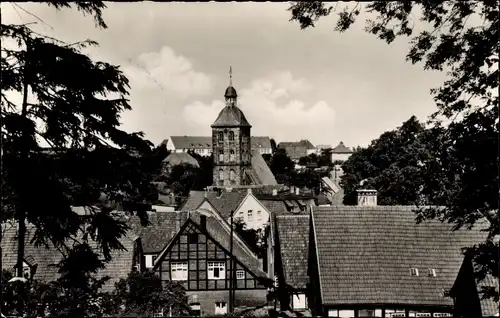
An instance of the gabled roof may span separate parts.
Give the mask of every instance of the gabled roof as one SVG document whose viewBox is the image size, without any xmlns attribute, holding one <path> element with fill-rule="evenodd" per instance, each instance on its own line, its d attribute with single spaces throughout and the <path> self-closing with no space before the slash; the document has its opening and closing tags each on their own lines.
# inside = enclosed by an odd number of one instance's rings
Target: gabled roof
<svg viewBox="0 0 500 318">
<path fill-rule="evenodd" d="M 33 238 L 35 230 L 34 225 L 28 224 L 26 228 L 25 245 L 25 259 L 29 259 L 31 264 L 36 264 L 36 271 L 34 275 L 35 279 L 46 282 L 54 281 L 59 277 L 57 265 L 64 257 L 61 251 L 50 244 L 48 248 L 44 246 L 37 247 L 29 241 Z M 126 278 L 132 269 L 134 261 L 134 245 L 139 238 L 130 230 L 125 237 L 120 238 L 120 243 L 124 246 L 126 250 L 112 250 L 111 253 L 112 260 L 106 264 L 106 268 L 97 273 L 96 278 L 101 278 L 105 276 L 112 277 L 103 285 L 103 290 L 108 292 L 114 290 L 114 284 L 121 278 Z M 2 238 L 2 268 L 8 270 L 13 270 L 17 260 L 17 240 L 18 234 L 17 225 L 13 224 L 13 226 L 7 226 Z M 91 247 L 95 249 L 97 246 L 95 242 L 90 242 Z M 68 242 L 70 246 L 72 242 Z"/>
<path fill-rule="evenodd" d="M 201 149 L 212 148 L 212 137 L 208 136 L 171 136 L 170 138 L 173 145 L 175 149 Z"/>
<path fill-rule="evenodd" d="M 207 199 L 225 220 L 229 219 L 231 215 L 231 211 L 235 211 L 240 205 L 244 199 L 248 194 L 241 192 L 223 192 L 219 197 Z"/>
<path fill-rule="evenodd" d="M 197 160 L 189 154 L 184 152 L 180 153 L 172 152 L 174 153 L 169 154 L 163 161 L 162 163 L 165 164 L 172 166 L 183 164 L 189 164 L 195 167 L 199 167 L 199 164 Z"/>
<path fill-rule="evenodd" d="M 274 176 L 266 162 L 260 153 L 258 149 L 251 149 L 251 168 L 244 171 L 250 178 L 255 185 L 277 185 L 277 182 Z"/>
<path fill-rule="evenodd" d="M 283 271 L 286 284 L 298 289 L 305 289 L 309 281 L 307 272 L 308 268 L 310 217 L 309 215 L 280 215 L 275 218 L 278 237 L 274 239 L 279 242 L 279 249 L 281 256 Z"/>
<path fill-rule="evenodd" d="M 452 225 L 434 220 L 416 225 L 414 207 L 410 206 L 378 206 L 370 207 L 348 206 L 316 207 L 313 212 L 313 224 L 318 257 L 323 305 L 374 304 L 413 304 L 435 306 L 452 306 L 452 299 L 444 296 L 444 291 L 451 289 L 464 257 L 460 249 L 482 241 L 486 233 L 475 230 L 465 230 L 451 231 Z M 418 268 L 420 276 L 410 276 L 410 268 Z M 437 277 L 428 277 L 428 268 L 435 269 Z"/>
<path fill-rule="evenodd" d="M 344 145 L 342 141 L 341 141 L 336 147 L 332 149 L 332 153 L 341 154 L 351 154 L 353 151 L 349 148 Z"/>
<path fill-rule="evenodd" d="M 187 212 L 149 212 L 148 216 L 150 224 L 147 226 L 142 226 L 138 217 L 134 216 L 129 218 L 126 222 L 137 235 L 141 238 L 143 250 L 143 253 L 148 254 L 152 254 L 161 252 L 167 242 L 169 242 L 176 235 L 180 228 L 181 224 L 183 224 L 187 218 Z"/>
<path fill-rule="evenodd" d="M 304 147 L 307 149 L 315 149 L 314 145 L 308 140 L 306 138 L 305 140 L 301 140 L 297 142 L 282 142 L 278 144 L 278 147 L 284 147 L 282 148 L 293 147 Z"/>
<path fill-rule="evenodd" d="M 220 112 L 216 120 L 211 126 L 212 128 L 217 127 L 251 127 L 245 116 L 241 110 L 241 109 L 236 106 L 225 106 Z"/>
<path fill-rule="evenodd" d="M 271 144 L 270 137 L 266 136 L 252 136 L 251 139 L 251 147 L 252 149 L 261 148 L 272 148 Z"/>
<path fill-rule="evenodd" d="M 210 199 L 218 197 L 218 193 L 214 191 L 199 191 L 191 190 L 189 193 L 187 200 L 184 204 L 180 210 L 183 211 L 193 211 L 198 208 L 205 198 Z"/>
<path fill-rule="evenodd" d="M 233 239 L 233 254 L 239 262 L 249 269 L 252 273 L 258 277 L 267 279 L 267 275 L 260 268 L 260 260 L 254 255 L 250 254 L 240 242 L 242 239 Z M 207 216 L 206 225 L 207 234 L 224 248 L 229 254 L 230 248 L 230 244 L 231 238 L 230 233 L 221 223 L 218 219 L 212 216 Z M 188 217 L 182 225 L 181 230 L 190 222 L 196 225 L 201 230 L 200 221 L 200 217 L 201 213 L 197 212 L 190 212 Z M 163 256 L 168 252 L 175 242 L 175 238 L 166 244 L 160 255 L 155 262 L 154 270 L 158 267 Z M 237 233 L 233 231 L 233 235 L 239 237 Z"/>
<path fill-rule="evenodd" d="M 307 156 L 307 146 L 297 145 L 297 143 L 287 142 L 282 142 L 276 147 L 280 148 L 285 149 L 286 152 L 288 156 L 292 159 L 299 159 L 303 157 Z"/>
</svg>

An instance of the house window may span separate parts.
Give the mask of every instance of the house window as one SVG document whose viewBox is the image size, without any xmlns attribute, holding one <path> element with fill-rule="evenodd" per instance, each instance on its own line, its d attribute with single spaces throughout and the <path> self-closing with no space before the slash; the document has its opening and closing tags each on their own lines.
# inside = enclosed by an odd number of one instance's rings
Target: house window
<svg viewBox="0 0 500 318">
<path fill-rule="evenodd" d="M 294 310 L 302 310 L 307 308 L 306 305 L 306 298 L 305 294 L 299 293 L 301 294 L 294 294 L 292 297 L 292 305 Z"/>
<path fill-rule="evenodd" d="M 245 279 L 245 274 L 244 270 L 237 270 L 236 273 L 236 278 L 239 279 Z"/>
<path fill-rule="evenodd" d="M 248 210 L 248 221 L 253 221 L 253 212 L 252 210 Z"/>
<path fill-rule="evenodd" d="M 235 173 L 235 172 L 232 168 L 230 171 L 230 179 L 231 181 L 235 181 L 236 178 Z"/>
<path fill-rule="evenodd" d="M 224 135 L 222 131 L 220 132 L 218 132 L 218 140 L 219 142 L 223 142 L 224 138 Z"/>
<path fill-rule="evenodd" d="M 219 162 L 224 162 L 224 152 L 225 151 L 221 150 L 219 152 Z"/>
<path fill-rule="evenodd" d="M 234 150 L 230 150 L 230 161 L 233 162 L 235 161 L 235 154 Z"/>
<path fill-rule="evenodd" d="M 428 276 L 431 277 L 436 277 L 436 273 L 435 269 L 431 268 L 429 268 L 428 271 Z"/>
<path fill-rule="evenodd" d="M 229 135 L 228 137 L 230 141 L 234 141 L 234 133 L 235 132 L 231 131 L 230 130 Z"/>
<path fill-rule="evenodd" d="M 189 233 L 188 236 L 188 244 L 194 244 L 198 243 L 198 234 L 196 233 Z"/>
<path fill-rule="evenodd" d="M 355 317 L 355 315 L 354 310 L 329 310 L 328 313 L 328 317 Z"/>
<path fill-rule="evenodd" d="M 200 303 L 192 303 L 190 304 L 191 312 L 192 316 L 201 316 L 201 308 Z"/>
<path fill-rule="evenodd" d="M 258 221 L 262 221 L 262 215 L 261 211 L 257 211 L 257 219 Z"/>
<path fill-rule="evenodd" d="M 208 262 L 208 268 L 207 266 L 208 274 L 208 279 L 218 280 L 219 279 L 225 279 L 225 263 L 223 262 Z"/>
<path fill-rule="evenodd" d="M 216 302 L 215 305 L 215 315 L 222 315 L 227 313 L 227 303 L 225 302 Z"/>
<path fill-rule="evenodd" d="M 220 169 L 219 172 L 219 180 L 222 180 L 220 181 L 224 180 L 224 173 L 223 169 Z"/>
<path fill-rule="evenodd" d="M 171 280 L 179 281 L 183 281 L 187 280 L 188 276 L 188 266 L 187 262 L 172 262 L 171 265 Z"/>
<path fill-rule="evenodd" d="M 417 268 L 410 268 L 410 275 L 413 276 L 419 276 L 419 273 Z"/>
</svg>

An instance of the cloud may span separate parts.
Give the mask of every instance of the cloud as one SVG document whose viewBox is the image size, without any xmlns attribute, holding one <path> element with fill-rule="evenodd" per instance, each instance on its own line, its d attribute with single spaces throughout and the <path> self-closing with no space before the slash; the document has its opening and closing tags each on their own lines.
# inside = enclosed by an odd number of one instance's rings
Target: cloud
<svg viewBox="0 0 500 318">
<path fill-rule="evenodd" d="M 161 89 L 162 90 L 167 90 L 169 95 L 173 93 L 183 98 L 195 95 L 205 95 L 210 93 L 213 87 L 211 77 L 204 73 L 195 71 L 192 62 L 186 57 L 178 54 L 171 48 L 167 46 L 163 46 L 159 52 L 150 52 L 141 54 L 134 60 L 128 66 L 124 67 L 124 72 L 130 80 L 132 88 L 137 91 Z"/>
<path fill-rule="evenodd" d="M 320 100 L 309 103 L 297 98 L 300 94 L 312 91 L 312 87 L 307 80 L 294 78 L 290 72 L 280 72 L 251 82 L 249 86 L 237 91 L 239 95 L 239 105 L 252 126 L 252 135 L 268 135 L 275 138 L 279 141 L 292 141 L 302 139 L 306 137 L 312 140 L 322 140 L 331 133 L 335 117 L 335 110 L 324 101 Z M 225 104 L 222 100 L 214 100 L 208 104 L 198 100 L 185 106 L 183 113 L 184 119 L 189 122 L 194 134 L 209 134 L 211 125 Z"/>
</svg>

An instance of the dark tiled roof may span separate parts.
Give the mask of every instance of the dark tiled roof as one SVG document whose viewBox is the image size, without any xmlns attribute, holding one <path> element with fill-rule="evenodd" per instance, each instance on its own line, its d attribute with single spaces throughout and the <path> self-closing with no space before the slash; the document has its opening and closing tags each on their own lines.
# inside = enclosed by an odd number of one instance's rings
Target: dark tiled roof
<svg viewBox="0 0 500 318">
<path fill-rule="evenodd" d="M 280 215 L 288 213 L 285 205 L 283 201 L 269 200 L 259 200 L 266 208 L 272 214 L 276 215 Z"/>
<path fill-rule="evenodd" d="M 225 106 L 220 112 L 217 118 L 211 127 L 251 127 L 245 116 L 241 110 L 236 106 Z"/>
<path fill-rule="evenodd" d="M 212 137 L 208 136 L 171 136 L 170 138 L 173 145 L 176 149 L 201 149 L 212 148 Z"/>
<path fill-rule="evenodd" d="M 48 282 L 56 280 L 59 276 L 57 267 L 54 267 L 63 259 L 63 254 L 53 246 L 49 244 L 49 248 L 43 246 L 37 247 L 30 243 L 35 230 L 33 225 L 27 225 L 27 230 L 25 238 L 25 259 L 28 258 L 32 263 L 36 263 L 37 266 L 34 278 L 41 281 Z M 112 277 L 107 281 L 103 287 L 103 291 L 109 292 L 114 290 L 114 284 L 121 278 L 126 278 L 132 269 L 133 263 L 134 244 L 137 237 L 133 232 L 129 232 L 126 236 L 119 240 L 126 250 L 121 251 L 114 249 L 111 253 L 112 260 L 106 264 L 106 268 L 97 273 L 96 278 L 101 278 L 105 276 Z M 12 226 L 8 225 L 3 237 L 2 238 L 2 269 L 13 270 L 17 260 L 17 238 L 18 234 L 16 225 Z M 96 248 L 96 244 L 91 241 L 91 247 Z"/>
<path fill-rule="evenodd" d="M 212 149 L 212 136 L 171 136 L 171 141 L 176 149 Z M 269 136 L 251 136 L 251 145 L 252 149 L 271 148 L 271 144 Z M 167 143 L 169 139 L 165 139 L 162 143 Z"/>
<path fill-rule="evenodd" d="M 143 252 L 147 254 L 152 253 L 159 253 L 170 240 L 176 235 L 180 228 L 181 224 L 183 224 L 187 218 L 187 212 L 150 212 L 148 215 L 150 224 L 147 226 L 142 226 L 138 217 L 132 217 L 128 218 L 127 223 L 137 235 L 141 238 L 143 250 Z"/>
<path fill-rule="evenodd" d="M 461 248 L 469 246 L 484 239 L 484 232 L 462 230 L 451 232 L 451 225 L 435 221 L 416 224 L 412 206 L 382 206 L 368 207 L 348 206 L 316 207 L 313 213 L 323 301 L 324 305 L 369 304 L 382 304 L 386 303 L 452 306 L 452 299 L 442 294 L 451 288 L 457 275 L 463 260 Z M 410 267 L 417 267 L 421 276 L 410 276 Z M 435 269 L 437 277 L 429 277 L 427 272 L 429 268 Z"/>
<path fill-rule="evenodd" d="M 247 194 L 243 192 L 224 192 L 218 197 L 209 199 L 209 201 L 224 219 L 227 220 L 231 217 L 231 211 L 235 211 L 241 203 Z"/>
<path fill-rule="evenodd" d="M 299 159 L 303 157 L 307 156 L 307 147 L 298 145 L 293 145 L 296 143 L 290 143 L 292 145 L 288 145 L 289 143 L 285 143 L 281 142 L 283 143 L 278 144 L 278 147 L 284 149 L 289 157 L 292 159 Z"/>
<path fill-rule="evenodd" d="M 167 164 L 171 166 L 179 165 L 184 163 L 192 165 L 199 168 L 199 164 L 197 160 L 189 154 L 187 153 L 174 153 L 176 152 L 169 154 L 163 161 L 164 164 Z"/>
<path fill-rule="evenodd" d="M 197 208 L 198 208 L 205 198 L 209 199 L 214 198 L 218 196 L 217 192 L 213 191 L 197 191 L 191 190 L 188 197 L 186 202 L 184 204 L 180 210 L 183 211 L 193 211 Z"/>
<path fill-rule="evenodd" d="M 252 149 L 267 148 L 272 148 L 271 145 L 270 137 L 266 136 L 252 136 L 251 139 L 251 145 Z"/>
<path fill-rule="evenodd" d="M 250 176 L 256 185 L 277 185 L 277 182 L 274 176 L 266 162 L 260 153 L 258 149 L 252 149 L 251 154 L 251 169 L 246 171 Z"/>
<path fill-rule="evenodd" d="M 343 154 L 348 154 L 352 153 L 352 150 L 344 145 L 342 141 L 336 146 L 336 147 L 332 149 L 332 153 Z"/>
<path fill-rule="evenodd" d="M 297 289 L 305 289 L 308 282 L 308 276 L 307 272 L 308 266 L 308 260 L 310 219 L 309 215 L 281 215 L 276 217 L 276 224 L 280 251 L 285 281 L 289 285 Z"/>
</svg>

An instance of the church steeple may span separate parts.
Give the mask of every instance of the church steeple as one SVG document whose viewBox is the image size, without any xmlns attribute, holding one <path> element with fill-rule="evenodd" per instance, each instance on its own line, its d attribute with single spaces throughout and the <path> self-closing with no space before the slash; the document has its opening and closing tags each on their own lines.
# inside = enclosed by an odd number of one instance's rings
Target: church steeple
<svg viewBox="0 0 500 318">
<path fill-rule="evenodd" d="M 235 89 L 232 85 L 232 68 L 230 65 L 229 74 L 229 85 L 226 90 L 224 95 L 225 97 L 226 102 L 226 106 L 233 107 L 231 106 L 236 106 L 237 94 Z"/>
</svg>

